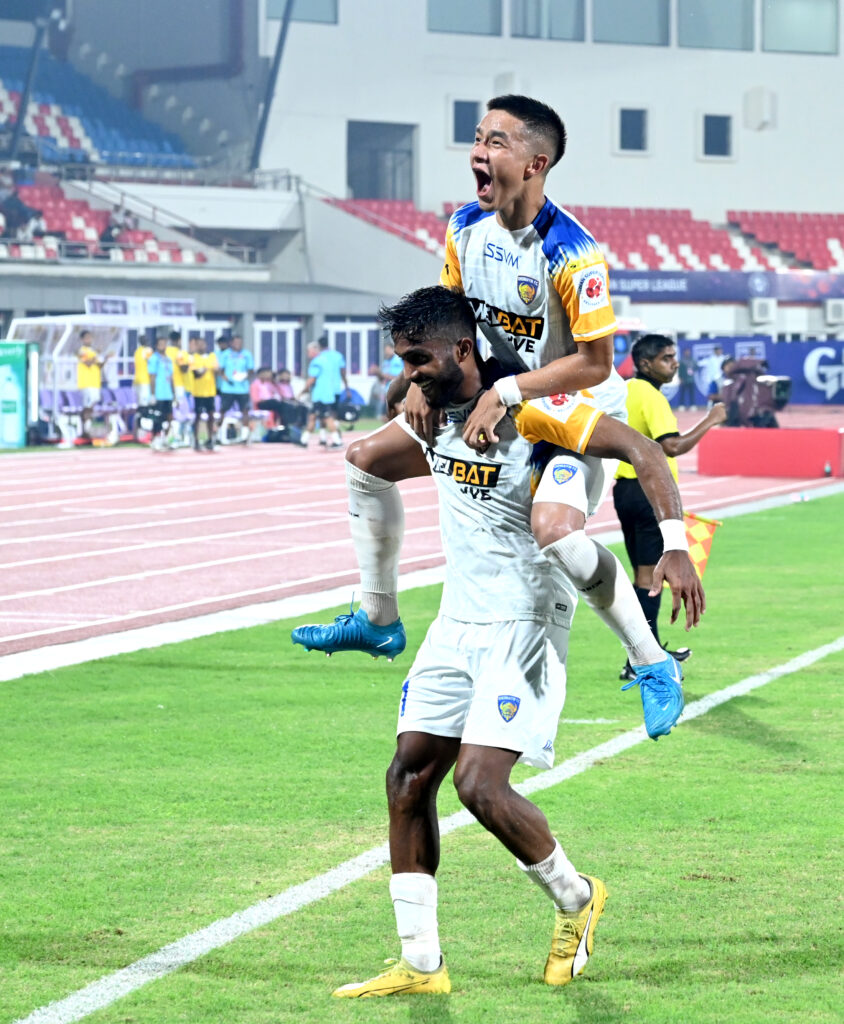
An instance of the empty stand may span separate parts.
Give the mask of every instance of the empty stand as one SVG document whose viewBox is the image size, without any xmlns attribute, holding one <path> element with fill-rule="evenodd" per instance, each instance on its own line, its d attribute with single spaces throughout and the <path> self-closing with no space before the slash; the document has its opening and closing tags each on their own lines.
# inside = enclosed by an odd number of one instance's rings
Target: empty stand
<svg viewBox="0 0 844 1024">
<path fill-rule="evenodd" d="M 844 214 L 831 214 L 780 212 L 728 211 L 728 221 L 744 233 L 765 244 L 777 246 L 781 251 L 817 270 L 844 272 L 844 250 L 841 245 L 844 238 Z"/>
<path fill-rule="evenodd" d="M 35 84 L 24 122 L 25 133 L 37 140 L 41 158 L 48 163 L 99 163 L 151 167 L 192 168 L 197 164 L 185 151 L 181 139 L 151 122 L 73 68 L 69 63 L 58 61 L 45 51 L 40 54 Z M 13 124 L 16 119 L 31 51 L 23 48 L 0 46 L 0 126 Z"/>
<path fill-rule="evenodd" d="M 198 264 L 207 262 L 206 254 L 182 246 L 179 242 L 159 240 L 151 230 L 124 231 L 117 235 L 114 242 L 107 245 L 99 241 L 109 222 L 111 211 L 92 207 L 85 199 L 69 199 L 56 181 L 44 183 L 17 186 L 17 194 L 26 205 L 42 211 L 47 231 L 44 237 L 27 243 L 0 238 L 0 259 L 56 260 L 63 256 L 98 257 L 116 262 Z"/>
</svg>

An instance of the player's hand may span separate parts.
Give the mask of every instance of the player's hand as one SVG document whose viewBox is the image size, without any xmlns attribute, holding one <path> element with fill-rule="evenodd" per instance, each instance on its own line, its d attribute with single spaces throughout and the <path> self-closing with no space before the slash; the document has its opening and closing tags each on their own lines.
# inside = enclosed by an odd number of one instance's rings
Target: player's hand
<svg viewBox="0 0 844 1024">
<path fill-rule="evenodd" d="M 434 442 L 434 427 L 439 424 L 439 416 L 435 417 L 434 413 L 423 393 L 417 385 L 411 384 L 406 394 L 404 409 L 407 421 L 413 431 L 431 447 Z"/>
<path fill-rule="evenodd" d="M 494 429 L 506 415 L 507 409 L 495 388 L 491 388 L 483 394 L 468 418 L 463 431 L 463 440 L 468 446 L 481 453 L 485 452 L 490 445 L 498 442 L 499 438 Z"/>
<path fill-rule="evenodd" d="M 705 596 L 702 585 L 688 553 L 681 550 L 671 550 L 664 553 L 654 569 L 652 586 L 649 595 L 655 597 L 661 592 L 664 580 L 668 582 L 672 596 L 672 609 L 670 623 L 674 624 L 678 618 L 682 600 L 686 611 L 686 630 L 698 625 L 705 610 Z"/>
<path fill-rule="evenodd" d="M 718 425 L 725 422 L 727 418 L 727 410 L 725 404 L 722 402 L 715 402 L 707 415 L 712 425 Z"/>
</svg>

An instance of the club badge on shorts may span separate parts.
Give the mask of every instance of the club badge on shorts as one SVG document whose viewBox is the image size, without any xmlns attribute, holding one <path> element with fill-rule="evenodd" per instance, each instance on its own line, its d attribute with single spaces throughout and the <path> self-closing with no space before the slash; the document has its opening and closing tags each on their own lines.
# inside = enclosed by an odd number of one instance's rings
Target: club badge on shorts
<svg viewBox="0 0 844 1024">
<path fill-rule="evenodd" d="M 554 482 L 558 484 L 563 484 L 572 479 L 577 472 L 577 466 L 568 464 L 559 464 L 554 467 L 552 473 Z"/>
<path fill-rule="evenodd" d="M 520 704 L 520 698 L 510 695 L 500 695 L 497 700 L 499 713 L 505 722 L 510 722 L 518 712 Z"/>
</svg>

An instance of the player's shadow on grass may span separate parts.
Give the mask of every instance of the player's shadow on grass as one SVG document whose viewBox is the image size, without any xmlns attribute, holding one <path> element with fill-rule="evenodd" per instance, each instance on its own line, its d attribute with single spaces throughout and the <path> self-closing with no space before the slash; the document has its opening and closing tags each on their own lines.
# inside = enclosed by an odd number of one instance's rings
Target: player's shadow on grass
<svg viewBox="0 0 844 1024">
<path fill-rule="evenodd" d="M 764 698 L 757 694 L 744 697 L 741 704 L 734 701 L 727 702 L 689 724 L 696 728 L 721 737 L 725 737 L 760 746 L 782 757 L 802 758 L 809 755 L 792 732 L 771 726 L 759 720 L 751 713 L 757 708 L 767 704 Z M 683 728 L 682 718 L 679 728 Z"/>
</svg>

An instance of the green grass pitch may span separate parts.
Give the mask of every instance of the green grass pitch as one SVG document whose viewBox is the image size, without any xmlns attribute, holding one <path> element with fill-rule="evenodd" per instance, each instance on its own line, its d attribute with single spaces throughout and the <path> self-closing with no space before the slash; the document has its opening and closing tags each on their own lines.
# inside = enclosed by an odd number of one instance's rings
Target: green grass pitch
<svg viewBox="0 0 844 1024">
<path fill-rule="evenodd" d="M 585 975 L 563 990 L 549 990 L 540 981 L 552 923 L 551 908 L 494 840 L 476 824 L 445 838 L 440 879 L 440 934 L 454 985 L 452 996 L 340 1002 L 329 998 L 334 986 L 369 976 L 398 951 L 385 869 L 249 935 L 87 1017 L 91 1024 L 194 1024 L 350 1021 L 576 1024 L 691 1022 L 774 1024 L 840 1021 L 841 723 L 839 688 L 844 656 L 840 652 L 681 726 L 669 738 L 639 746 L 535 797 L 576 866 L 605 879 L 611 895 Z M 399 692 L 412 651 L 392 665 L 353 655 L 326 658 L 291 647 L 287 622 L 100 661 L 2 684 L 0 807 L 0 1020 L 14 1020 L 225 916 L 314 876 L 387 839 L 383 773 L 391 757 Z M 844 495 L 730 519 L 717 533 L 706 577 L 708 609 L 701 628 L 687 637 L 677 626 L 663 632 L 672 647 L 687 642 L 695 652 L 685 671 L 688 702 L 837 639 L 844 631 L 841 543 Z M 620 692 L 621 648 L 583 607 L 572 634 L 566 719 L 611 719 L 609 724 L 562 724 L 558 736 L 559 761 L 641 723 L 638 695 Z M 403 615 L 417 645 L 437 606 L 437 589 L 403 594 Z M 459 808 L 448 781 L 439 802 L 442 816 Z"/>
</svg>

